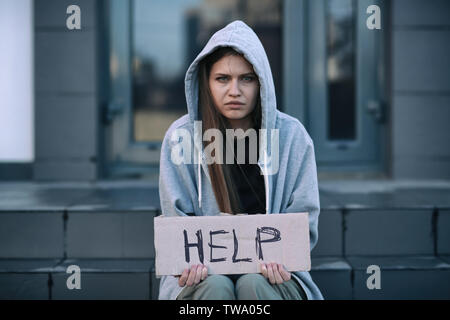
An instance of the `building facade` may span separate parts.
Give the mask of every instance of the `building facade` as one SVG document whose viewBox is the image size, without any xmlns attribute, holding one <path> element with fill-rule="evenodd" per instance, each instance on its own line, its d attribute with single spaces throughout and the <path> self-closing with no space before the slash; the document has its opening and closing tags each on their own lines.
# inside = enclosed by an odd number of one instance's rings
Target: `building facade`
<svg viewBox="0 0 450 320">
<path fill-rule="evenodd" d="M 31 160 L 17 162 L 8 158 L 0 163 L 0 178 L 8 180 L 55 181 L 92 181 L 104 179 L 157 179 L 161 139 L 170 123 L 186 112 L 184 97 L 184 74 L 190 63 L 214 31 L 233 20 L 240 19 L 248 23 L 260 37 L 268 53 L 275 82 L 279 109 L 298 118 L 305 125 L 315 144 L 319 177 L 372 177 L 392 179 L 450 179 L 450 130 L 447 123 L 450 113 L 450 13 L 449 2 L 444 0 L 422 1 L 285 0 L 273 1 L 176 1 L 170 2 L 133 0 L 63 1 L 39 0 L 32 3 L 33 76 L 34 84 L 33 156 Z M 68 29 L 73 13 L 67 9 L 74 4 L 80 8 L 80 29 Z M 369 29 L 368 24 L 376 12 L 368 9 L 372 4 L 378 7 L 379 29 Z"/>
</svg>

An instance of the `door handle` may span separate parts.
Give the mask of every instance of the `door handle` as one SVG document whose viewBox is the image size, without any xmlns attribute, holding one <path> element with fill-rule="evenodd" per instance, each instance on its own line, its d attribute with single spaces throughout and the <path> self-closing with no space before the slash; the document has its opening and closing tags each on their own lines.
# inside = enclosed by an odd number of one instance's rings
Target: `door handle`
<svg viewBox="0 0 450 320">
<path fill-rule="evenodd" d="M 369 100 L 367 104 L 367 112 L 373 116 L 377 122 L 382 123 L 384 120 L 384 109 L 383 105 L 381 101 L 373 100 Z"/>
<path fill-rule="evenodd" d="M 103 108 L 103 123 L 108 125 L 112 122 L 115 117 L 123 113 L 125 109 L 125 105 L 123 103 L 111 102 L 106 104 L 105 104 Z"/>
</svg>

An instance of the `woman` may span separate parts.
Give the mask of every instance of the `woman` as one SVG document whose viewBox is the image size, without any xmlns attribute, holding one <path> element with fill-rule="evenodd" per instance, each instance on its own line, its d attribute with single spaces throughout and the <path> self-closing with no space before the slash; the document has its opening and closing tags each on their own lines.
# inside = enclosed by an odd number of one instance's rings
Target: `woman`
<svg viewBox="0 0 450 320">
<path fill-rule="evenodd" d="M 241 21 L 234 21 L 214 34 L 187 70 L 185 81 L 185 86 L 188 114 L 175 121 L 168 130 L 163 141 L 161 152 L 159 189 L 162 213 L 167 216 L 184 215 L 216 215 L 221 212 L 233 214 L 242 213 L 284 213 L 309 212 L 310 248 L 314 248 L 318 238 L 317 224 L 320 209 L 313 142 L 303 126 L 298 120 L 277 110 L 274 85 L 269 63 L 262 44 L 251 28 Z M 261 264 L 261 274 L 250 274 L 237 276 L 207 275 L 207 268 L 201 265 L 192 266 L 179 277 L 167 276 L 161 278 L 159 299 L 323 299 L 320 291 L 312 280 L 308 272 L 288 272 L 278 263 Z M 265 129 L 256 144 L 250 142 L 249 136 L 237 137 L 244 140 L 248 156 L 244 164 L 211 162 L 211 155 L 206 159 L 204 150 L 209 143 L 194 143 L 209 129 L 220 130 L 225 138 L 225 129 Z M 199 160 L 197 166 L 189 163 L 175 164 L 172 159 L 173 133 L 181 128 L 190 132 L 195 151 L 193 156 Z M 223 149 L 225 159 L 227 154 L 232 154 L 230 145 L 225 143 Z M 278 131 L 279 143 L 271 139 L 273 130 Z M 256 145 L 257 163 L 250 161 Z M 201 121 L 202 128 L 200 132 L 195 128 L 196 121 Z"/>
</svg>

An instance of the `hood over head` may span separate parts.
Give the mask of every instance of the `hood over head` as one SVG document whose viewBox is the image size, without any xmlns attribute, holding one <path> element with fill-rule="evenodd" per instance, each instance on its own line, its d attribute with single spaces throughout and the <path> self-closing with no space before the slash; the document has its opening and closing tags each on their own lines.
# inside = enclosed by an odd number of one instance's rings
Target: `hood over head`
<svg viewBox="0 0 450 320">
<path fill-rule="evenodd" d="M 242 54 L 247 61 L 252 64 L 254 70 L 259 79 L 260 86 L 261 116 L 261 129 L 267 129 L 266 134 L 260 137 L 260 164 L 264 174 L 267 175 L 266 167 L 271 156 L 270 151 L 271 142 L 270 135 L 271 129 L 275 128 L 276 112 L 276 102 L 275 89 L 270 64 L 263 46 L 255 32 L 246 24 L 239 20 L 230 23 L 223 28 L 214 33 L 205 46 L 188 68 L 185 78 L 185 92 L 189 118 L 191 123 L 199 121 L 198 102 L 198 66 L 200 61 L 220 47 L 230 47 Z M 201 136 L 201 132 L 195 132 L 195 144 L 198 154 L 198 159 L 205 159 L 202 149 Z M 201 177 L 200 160 L 198 166 L 199 190 L 199 204 L 201 204 Z"/>
<path fill-rule="evenodd" d="M 260 93 L 262 112 L 262 120 L 261 127 L 264 129 L 270 129 L 274 128 L 276 115 L 276 101 L 275 90 L 270 65 L 265 51 L 261 42 L 253 30 L 246 24 L 240 20 L 236 20 L 218 31 L 212 36 L 203 49 L 194 60 L 189 67 L 186 73 L 185 80 L 185 92 L 189 117 L 192 123 L 196 120 L 202 120 L 198 118 L 198 66 L 200 61 L 220 47 L 231 47 L 236 51 L 242 54 L 248 62 L 252 64 L 253 68 L 259 79 L 260 85 Z"/>
</svg>

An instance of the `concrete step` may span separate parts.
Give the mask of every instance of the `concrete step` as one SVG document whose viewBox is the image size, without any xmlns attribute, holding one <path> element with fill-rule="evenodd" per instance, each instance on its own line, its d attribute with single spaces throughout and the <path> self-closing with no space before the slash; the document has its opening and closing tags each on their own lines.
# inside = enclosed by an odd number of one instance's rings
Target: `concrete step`
<svg viewBox="0 0 450 320">
<path fill-rule="evenodd" d="M 370 300 L 379 299 L 395 300 L 408 299 L 450 299 L 450 256 L 374 256 L 370 257 L 348 257 L 344 259 L 339 257 L 331 257 L 313 258 L 311 275 L 326 299 L 338 300 L 345 299 Z M 380 289 L 375 288 L 369 289 L 367 285 L 367 280 L 374 273 L 367 268 L 374 265 L 380 267 Z"/>
<path fill-rule="evenodd" d="M 153 233 L 153 219 L 156 215 L 156 211 L 138 210 L 116 211 L 106 211 L 76 208 L 60 212 L 47 212 L 43 211 L 27 212 L 0 212 L 0 258 L 53 258 L 57 259 L 72 258 L 154 258 Z"/>
<path fill-rule="evenodd" d="M 160 213 L 157 184 L 121 181 L 89 183 L 0 183 L 0 270 L 0 297 L 49 299 L 47 298 L 70 299 L 103 297 L 110 298 L 127 296 L 144 299 L 157 297 L 157 281 L 147 265 L 139 263 L 154 260 L 153 231 L 153 218 Z M 417 297 L 430 297 L 445 298 L 450 290 L 447 265 L 450 254 L 450 190 L 449 183 L 425 185 L 410 189 L 400 184 L 395 186 L 365 183 L 338 183 L 334 185 L 321 183 L 321 214 L 319 220 L 319 242 L 312 252 L 312 274 L 327 299 L 357 299 Z M 63 279 L 67 279 L 64 264 L 72 260 L 87 264 L 80 267 L 87 272 L 86 284 L 94 289 L 87 291 L 66 291 Z M 368 265 L 379 263 L 384 278 L 390 281 L 379 291 L 366 289 L 364 280 L 370 275 L 365 273 Z M 122 267 L 113 269 L 114 260 Z M 113 282 L 114 288 L 103 289 Z M 424 261 L 414 257 L 428 257 Z"/>
<path fill-rule="evenodd" d="M 352 299 L 352 269 L 348 262 L 343 257 L 318 257 L 312 258 L 311 267 L 310 275 L 321 291 L 325 299 L 338 300 L 344 300 Z"/>
<path fill-rule="evenodd" d="M 155 299 L 159 290 L 159 284 L 154 275 L 154 260 L 148 259 L 88 259 L 78 260 L 68 259 L 61 261 L 50 259 L 2 259 L 0 263 L 0 299 L 27 299 L 80 300 L 108 300 L 123 299 L 144 300 Z M 73 275 L 73 271 L 68 270 L 68 266 L 78 265 L 80 272 L 80 289 L 68 289 L 67 280 Z"/>
<path fill-rule="evenodd" d="M 55 300 L 134 299 L 141 300 L 158 299 L 159 282 L 154 273 L 154 260 L 148 259 L 68 259 L 61 261 L 50 259 L 10 259 L 0 261 L 0 299 L 51 299 Z M 338 257 L 329 257 L 313 258 L 311 275 L 326 299 L 450 299 L 450 256 L 435 257 L 427 256 L 391 257 L 349 257 L 345 259 Z M 371 265 L 380 266 L 380 289 L 367 289 L 367 280 L 369 275 L 366 268 Z M 67 281 L 72 274 L 66 272 L 68 267 L 76 264 L 80 269 L 80 289 L 68 289 Z"/>
<path fill-rule="evenodd" d="M 53 258 L 57 259 L 70 258 L 154 258 L 153 233 L 153 219 L 159 212 L 145 209 L 109 210 L 76 207 L 64 210 L 51 212 L 43 210 L 28 211 L 0 210 L 0 258 Z M 323 209 L 319 219 L 319 240 L 311 254 L 316 257 L 330 256 L 368 255 L 372 256 L 405 255 L 450 255 L 450 210 L 410 208 L 406 209 L 355 209 L 351 210 Z"/>
<path fill-rule="evenodd" d="M 450 264 L 441 257 L 424 256 L 394 257 L 346 257 L 353 269 L 353 299 L 359 299 L 450 299 Z M 380 267 L 381 271 L 381 289 L 375 289 L 369 290 L 366 284 L 367 278 L 371 275 L 366 272 L 369 265 L 376 265 Z"/>
<path fill-rule="evenodd" d="M 140 258 L 154 259 L 153 236 L 153 218 L 160 213 L 160 209 L 157 185 L 134 181 L 79 183 L 0 183 L 0 258 Z M 319 220 L 319 242 L 312 252 L 312 256 L 383 255 L 450 255 L 450 188 L 447 184 L 421 184 L 410 190 L 402 184 L 339 182 L 335 183 L 321 183 L 320 197 L 321 203 L 321 214 Z"/>
<path fill-rule="evenodd" d="M 312 256 L 340 256 L 363 255 L 375 256 L 404 255 L 450 255 L 450 209 L 410 207 L 412 208 L 368 208 L 322 209 L 319 218 L 319 240 L 312 252 Z"/>
</svg>

